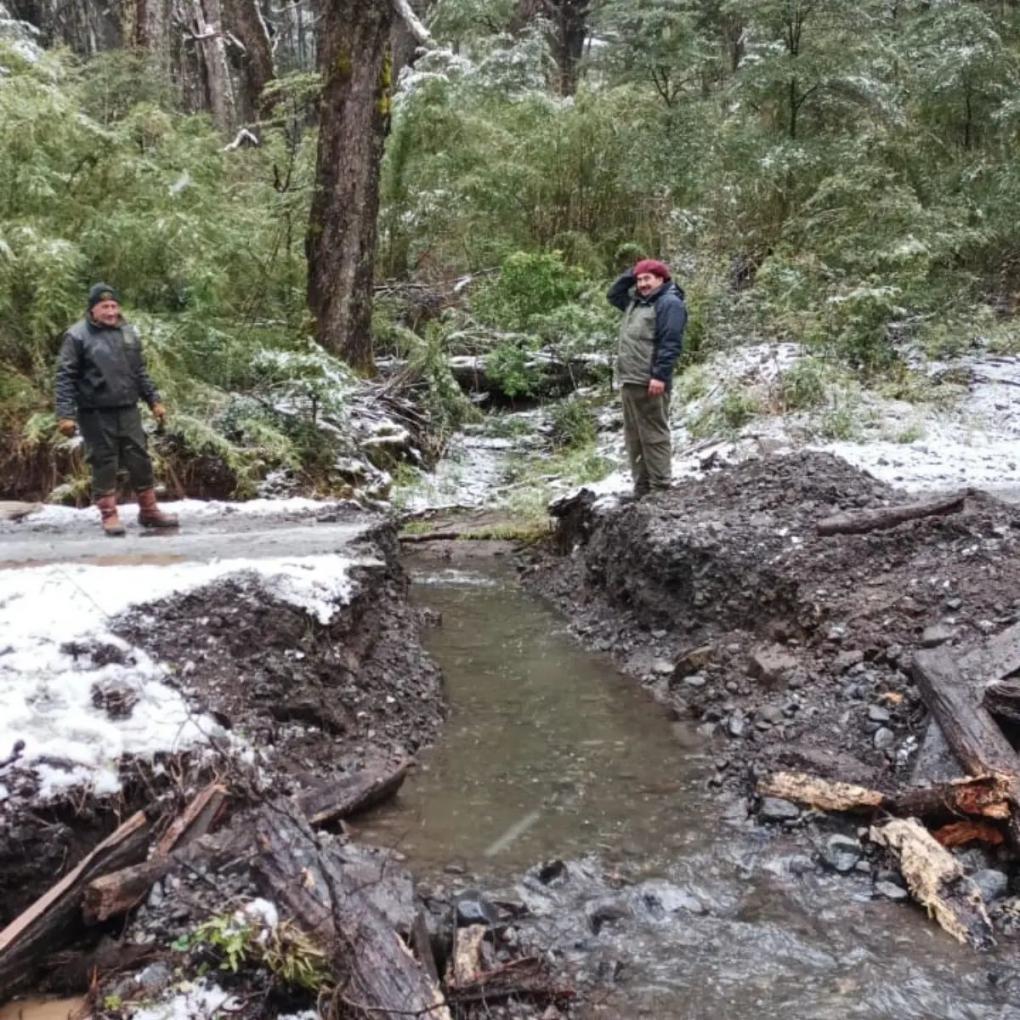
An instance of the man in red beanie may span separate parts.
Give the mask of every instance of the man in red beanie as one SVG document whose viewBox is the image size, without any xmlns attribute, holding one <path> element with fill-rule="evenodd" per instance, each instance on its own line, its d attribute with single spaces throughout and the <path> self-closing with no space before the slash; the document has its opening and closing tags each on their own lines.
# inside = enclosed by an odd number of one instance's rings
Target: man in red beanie
<svg viewBox="0 0 1020 1020">
<path fill-rule="evenodd" d="M 639 498 L 654 490 L 669 489 L 671 477 L 671 438 L 669 426 L 669 398 L 674 366 L 682 348 L 687 316 L 683 292 L 672 280 L 669 268 L 659 260 L 644 259 L 617 279 L 607 294 L 608 301 L 622 311 L 616 369 L 616 383 L 620 386 L 624 421 L 624 434 L 635 494 Z"/>
</svg>

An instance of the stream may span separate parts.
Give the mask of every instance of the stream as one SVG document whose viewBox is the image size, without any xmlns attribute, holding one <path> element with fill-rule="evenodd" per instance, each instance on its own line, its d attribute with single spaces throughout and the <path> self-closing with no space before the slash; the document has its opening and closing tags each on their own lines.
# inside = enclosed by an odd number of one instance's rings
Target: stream
<svg viewBox="0 0 1020 1020">
<path fill-rule="evenodd" d="M 1020 986 L 1004 951 L 980 955 L 959 946 L 910 904 L 874 898 L 870 873 L 837 876 L 816 865 L 811 844 L 828 834 L 759 827 L 746 817 L 746 804 L 709 787 L 718 746 L 705 742 L 686 724 L 675 721 L 607 659 L 587 652 L 570 636 L 562 617 L 520 588 L 509 565 L 494 560 L 453 566 L 422 558 L 409 561 L 414 603 L 442 617 L 442 624 L 425 631 L 425 645 L 443 669 L 451 714 L 440 743 L 426 753 L 396 800 L 356 825 L 360 838 L 398 849 L 421 881 L 459 889 L 497 889 L 525 903 L 533 916 L 521 926 L 530 940 L 563 955 L 581 980 L 597 979 L 592 1016 L 675 1018 L 771 1017 L 823 1020 L 909 1018 L 971 1020 L 1020 1018 Z M 539 867 L 557 858 L 568 863 Z"/>
</svg>

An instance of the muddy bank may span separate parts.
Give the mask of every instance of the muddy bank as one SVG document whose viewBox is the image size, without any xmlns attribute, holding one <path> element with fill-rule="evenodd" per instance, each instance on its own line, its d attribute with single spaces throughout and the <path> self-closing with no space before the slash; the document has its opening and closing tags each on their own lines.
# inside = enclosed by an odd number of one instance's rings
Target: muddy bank
<svg viewBox="0 0 1020 1020">
<path fill-rule="evenodd" d="M 559 554 L 536 557 L 524 573 L 530 588 L 556 600 L 584 641 L 613 654 L 625 670 L 646 682 L 681 715 L 701 722 L 703 734 L 719 736 L 719 773 L 745 784 L 754 771 L 784 765 L 871 783 L 908 775 L 926 714 L 907 668 L 915 650 L 940 644 L 963 647 L 1015 622 L 1020 615 L 1020 509 L 978 492 L 968 496 L 962 512 L 924 518 L 866 534 L 818 535 L 817 521 L 835 513 L 905 503 L 909 498 L 831 455 L 807 453 L 746 462 L 635 503 L 580 498 L 560 507 Z"/>
<path fill-rule="evenodd" d="M 417 616 L 406 602 L 407 581 L 398 560 L 394 528 L 379 517 L 355 545 L 361 564 L 351 570 L 352 590 L 325 622 L 294 599 L 286 599 L 257 572 L 231 574 L 211 584 L 141 606 L 109 622 L 108 630 L 123 643 L 83 642 L 62 651 L 73 656 L 76 670 L 93 676 L 93 707 L 111 719 L 130 719 L 137 695 L 131 684 L 110 683 L 110 665 L 131 665 L 132 656 L 148 655 L 163 665 L 163 682 L 182 693 L 195 717 L 208 721 L 208 742 L 183 753 L 160 753 L 147 758 L 127 757 L 120 762 L 120 791 L 102 797 L 85 787 L 72 787 L 55 796 L 41 797 L 38 763 L 12 762 L 0 770 L 0 926 L 8 923 L 136 810 L 143 809 L 158 829 L 165 828 L 206 782 L 216 779 L 230 788 L 234 810 L 296 792 L 309 784 L 354 773 L 367 761 L 391 761 L 410 754 L 436 735 L 444 713 L 439 672 L 420 647 Z M 177 935 L 205 919 L 201 909 L 213 909 L 207 896 L 190 908 L 187 897 L 174 897 L 173 924 L 158 933 Z M 54 986 L 78 990 L 84 976 L 63 957 L 47 961 L 41 955 L 34 963 L 56 965 Z M 68 935 L 84 934 L 89 945 L 102 933 L 120 935 L 101 925 L 85 930 L 77 916 Z M 221 910 L 234 890 L 226 881 L 211 898 Z M 29 967 L 6 992 L 32 978 Z M 44 765 L 56 770 L 71 766 L 53 758 Z"/>
</svg>

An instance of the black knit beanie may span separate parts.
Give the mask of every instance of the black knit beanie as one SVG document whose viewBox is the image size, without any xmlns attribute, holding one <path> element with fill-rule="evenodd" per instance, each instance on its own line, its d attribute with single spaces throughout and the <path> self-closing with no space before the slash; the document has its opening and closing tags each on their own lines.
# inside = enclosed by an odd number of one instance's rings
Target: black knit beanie
<svg viewBox="0 0 1020 1020">
<path fill-rule="evenodd" d="M 110 300 L 119 301 L 119 297 L 115 289 L 106 283 L 98 282 L 91 286 L 88 293 L 88 303 L 87 307 L 89 311 L 97 304 L 105 300 Z"/>
</svg>

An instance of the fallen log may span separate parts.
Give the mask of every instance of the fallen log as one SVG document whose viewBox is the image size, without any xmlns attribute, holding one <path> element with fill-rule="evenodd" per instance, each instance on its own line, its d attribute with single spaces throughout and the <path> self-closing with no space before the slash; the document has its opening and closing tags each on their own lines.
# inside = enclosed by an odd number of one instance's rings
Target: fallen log
<svg viewBox="0 0 1020 1020">
<path fill-rule="evenodd" d="M 256 816 L 253 827 L 255 843 L 260 852 L 252 862 L 253 873 L 267 895 L 286 908 L 299 926 L 329 951 L 338 983 L 337 995 L 348 1015 L 395 1020 L 409 1016 L 427 1016 L 435 1020 L 452 1020 L 442 992 L 366 894 L 363 876 L 355 877 L 345 864 L 339 848 L 320 847 L 309 825 L 285 803 L 269 805 Z M 375 877 L 375 885 L 383 885 L 401 872 L 392 864 Z"/>
<path fill-rule="evenodd" d="M 965 493 L 953 497 L 848 513 L 835 514 L 817 521 L 816 532 L 821 536 L 840 534 L 862 534 L 877 530 L 889 529 L 907 521 L 932 516 L 942 516 L 962 511 L 965 505 Z"/>
<path fill-rule="evenodd" d="M 1009 784 L 1002 776 L 983 776 L 963 778 L 928 787 L 915 788 L 892 794 L 852 784 L 829 780 L 803 773 L 781 772 L 766 777 L 758 783 L 758 793 L 762 796 L 776 797 L 825 811 L 872 814 L 882 810 L 892 814 L 933 818 L 951 818 L 963 815 L 1005 820 L 1010 817 Z"/>
<path fill-rule="evenodd" d="M 174 820 L 160 839 L 153 851 L 153 856 L 159 858 L 167 856 L 177 848 L 182 847 L 208 833 L 214 826 L 224 806 L 228 793 L 227 788 L 217 782 L 209 784 L 192 799 L 182 813 Z"/>
<path fill-rule="evenodd" d="M 31 977 L 34 964 L 64 940 L 65 933 L 73 929 L 85 889 L 90 881 L 101 875 L 139 861 L 147 851 L 150 825 L 144 813 L 139 811 L 123 823 L 27 909 L 0 932 L 0 1000 L 5 999 L 19 985 Z"/>
<path fill-rule="evenodd" d="M 919 651 L 914 657 L 912 672 L 930 711 L 939 724 L 947 742 L 964 768 L 972 775 L 1000 776 L 1006 782 L 1011 811 L 1007 826 L 1011 844 L 1016 849 L 1020 849 L 1020 761 L 1009 742 L 991 715 L 983 705 L 980 688 L 964 680 L 955 662 L 944 648 Z"/>
<path fill-rule="evenodd" d="M 469 984 L 485 971 L 483 952 L 484 941 L 488 930 L 487 925 L 479 924 L 456 929 L 454 935 L 454 949 L 449 965 L 449 985 L 457 987 Z"/>
<path fill-rule="evenodd" d="M 989 948 L 994 942 L 991 924 L 986 913 L 980 892 L 972 881 L 965 877 L 958 861 L 934 839 L 918 820 L 912 819 L 893 819 L 883 824 L 872 826 L 869 834 L 872 841 L 886 848 L 896 858 L 911 895 L 943 929 L 959 941 L 979 949 Z"/>
<path fill-rule="evenodd" d="M 965 846 L 977 841 L 992 847 L 1000 845 L 1005 841 L 1002 832 L 987 822 L 968 819 L 943 826 L 932 833 L 937 842 L 947 849 Z"/>
<path fill-rule="evenodd" d="M 298 796 L 298 803 L 307 820 L 314 826 L 324 826 L 341 819 L 345 819 L 378 804 L 396 794 L 414 763 L 413 759 L 403 759 L 395 763 L 374 762 L 358 771 L 333 776 Z"/>
</svg>

